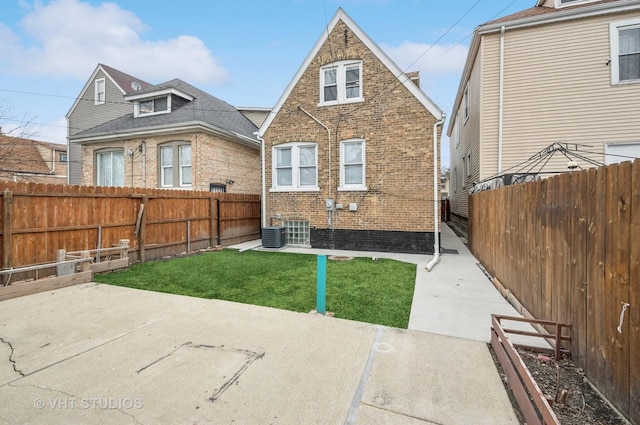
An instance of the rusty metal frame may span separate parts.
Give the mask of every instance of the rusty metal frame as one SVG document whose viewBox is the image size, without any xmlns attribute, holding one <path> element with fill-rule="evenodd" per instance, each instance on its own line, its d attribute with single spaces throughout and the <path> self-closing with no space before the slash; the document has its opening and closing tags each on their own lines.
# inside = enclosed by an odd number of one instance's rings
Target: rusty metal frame
<svg viewBox="0 0 640 425">
<path fill-rule="evenodd" d="M 527 424 L 532 425 L 559 425 L 559 422 L 549 403 L 543 394 L 516 350 L 515 345 L 507 338 L 507 333 L 523 335 L 555 340 L 554 350 L 549 350 L 519 345 L 519 347 L 541 351 L 552 351 L 558 360 L 560 354 L 569 351 L 562 349 L 562 341 L 569 341 L 571 337 L 562 337 L 562 328 L 570 328 L 569 324 L 510 316 L 492 315 L 491 344 L 507 377 L 508 383 L 513 392 Z M 550 335 L 502 328 L 501 319 L 550 326 L 555 326 L 556 334 Z"/>
</svg>

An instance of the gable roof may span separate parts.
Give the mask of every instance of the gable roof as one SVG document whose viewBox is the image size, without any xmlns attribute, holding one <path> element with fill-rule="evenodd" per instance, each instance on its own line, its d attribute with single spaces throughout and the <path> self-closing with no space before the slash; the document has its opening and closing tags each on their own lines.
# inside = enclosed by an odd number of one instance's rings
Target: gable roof
<svg viewBox="0 0 640 425">
<path fill-rule="evenodd" d="M 328 25 L 303 62 L 277 102 L 268 117 L 260 128 L 259 133 L 262 137 L 304 73 L 320 50 L 337 24 L 341 21 L 352 31 L 389 70 L 418 100 L 437 120 L 442 119 L 444 115 L 437 105 L 410 79 L 406 75 L 384 52 L 349 16 L 342 8 L 339 8 Z"/>
<path fill-rule="evenodd" d="M 538 1 L 534 7 L 488 22 L 477 27 L 474 31 L 452 110 L 452 117 L 449 121 L 447 135 L 451 135 L 455 121 L 455 112 L 459 109 L 462 99 L 465 85 L 469 78 L 474 62 L 479 50 L 481 37 L 488 34 L 499 33 L 503 27 L 507 29 L 524 28 L 584 18 L 628 11 L 640 10 L 640 0 L 601 0 L 594 2 L 584 3 L 558 8 L 541 6 L 542 2 Z"/>
<path fill-rule="evenodd" d="M 133 102 L 131 113 L 89 129 L 68 138 L 77 142 L 85 142 L 98 141 L 113 137 L 127 137 L 138 134 L 178 131 L 185 128 L 201 127 L 228 137 L 240 138 L 249 145 L 255 147 L 260 146 L 254 134 L 258 127 L 233 106 L 179 79 L 174 79 L 169 81 L 143 89 L 145 94 L 170 91 L 181 93 L 190 97 L 186 102 L 173 104 L 171 113 L 160 114 L 134 118 L 133 111 Z"/>
<path fill-rule="evenodd" d="M 100 71 L 102 71 L 124 95 L 137 91 L 132 84 L 136 81 L 141 89 L 145 89 L 153 86 L 150 83 L 103 64 L 98 64 L 69 110 L 66 115 L 67 119 L 68 119 L 80 101 L 85 96 L 86 91 L 90 89 L 94 80 Z"/>
<path fill-rule="evenodd" d="M 37 147 L 66 152 L 66 146 L 61 144 L 56 144 L 43 142 L 0 134 L 0 158 L 1 160 L 0 171 L 35 174 L 51 174 L 50 161 L 46 161 Z"/>
</svg>

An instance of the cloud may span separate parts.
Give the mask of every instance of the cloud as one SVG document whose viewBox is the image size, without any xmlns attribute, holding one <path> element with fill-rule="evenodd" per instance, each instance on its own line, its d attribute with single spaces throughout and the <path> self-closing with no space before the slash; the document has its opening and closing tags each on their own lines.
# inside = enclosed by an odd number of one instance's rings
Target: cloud
<svg viewBox="0 0 640 425">
<path fill-rule="evenodd" d="M 12 43 L 0 43 L 0 66 L 18 75 L 36 75 L 85 79 L 98 63 L 103 63 L 154 83 L 158 83 L 176 77 L 195 84 L 202 83 L 210 85 L 221 84 L 229 80 L 229 74 L 200 39 L 185 34 L 168 40 L 146 40 L 141 36 L 150 28 L 132 12 L 122 9 L 117 4 L 105 2 L 95 6 L 80 0 L 53 0 L 45 4 L 37 2 L 21 22 L 22 33 L 16 34 L 5 26 L 0 26 L 0 36 Z M 183 66 L 195 63 L 199 66 Z"/>
</svg>

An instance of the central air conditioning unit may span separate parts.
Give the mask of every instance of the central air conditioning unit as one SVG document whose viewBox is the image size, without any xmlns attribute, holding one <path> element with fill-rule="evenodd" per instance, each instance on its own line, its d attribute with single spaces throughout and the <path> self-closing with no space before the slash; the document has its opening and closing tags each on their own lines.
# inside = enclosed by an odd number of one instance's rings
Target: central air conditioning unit
<svg viewBox="0 0 640 425">
<path fill-rule="evenodd" d="M 285 246 L 286 242 L 286 232 L 285 227 L 264 227 L 262 230 L 262 243 L 263 247 L 268 248 L 281 248 Z"/>
</svg>

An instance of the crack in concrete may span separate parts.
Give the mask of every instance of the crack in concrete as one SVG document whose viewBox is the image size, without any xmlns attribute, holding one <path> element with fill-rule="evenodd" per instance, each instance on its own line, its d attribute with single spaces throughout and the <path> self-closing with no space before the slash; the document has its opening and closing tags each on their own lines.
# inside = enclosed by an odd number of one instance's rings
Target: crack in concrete
<svg viewBox="0 0 640 425">
<path fill-rule="evenodd" d="M 386 408 L 381 407 L 381 406 L 365 402 L 362 402 L 361 404 L 368 407 L 387 412 L 397 415 L 417 420 L 423 422 L 427 423 L 430 425 L 446 425 L 440 422 L 435 422 L 434 420 L 416 416 Z"/>
<path fill-rule="evenodd" d="M 24 377 L 26 376 L 24 372 L 17 368 L 17 366 L 16 362 L 13 358 L 14 352 L 14 348 L 11 342 L 10 341 L 6 341 L 4 338 L 0 337 L 0 341 L 5 344 L 8 345 L 11 351 L 9 356 L 9 360 L 12 365 L 14 371 Z"/>
<path fill-rule="evenodd" d="M 207 400 L 214 402 L 230 387 L 235 384 L 237 384 L 240 377 L 254 361 L 261 359 L 265 356 L 266 352 L 257 352 L 249 350 L 232 348 L 224 345 L 217 345 L 195 344 L 189 341 L 179 345 L 170 352 L 162 356 L 150 363 L 137 370 L 136 373 L 138 374 L 167 358 L 171 356 L 184 347 L 188 347 L 198 349 L 211 349 L 224 351 L 241 354 L 247 357 L 245 363 L 226 381 L 219 388 L 215 390 L 212 396 Z"/>
</svg>

